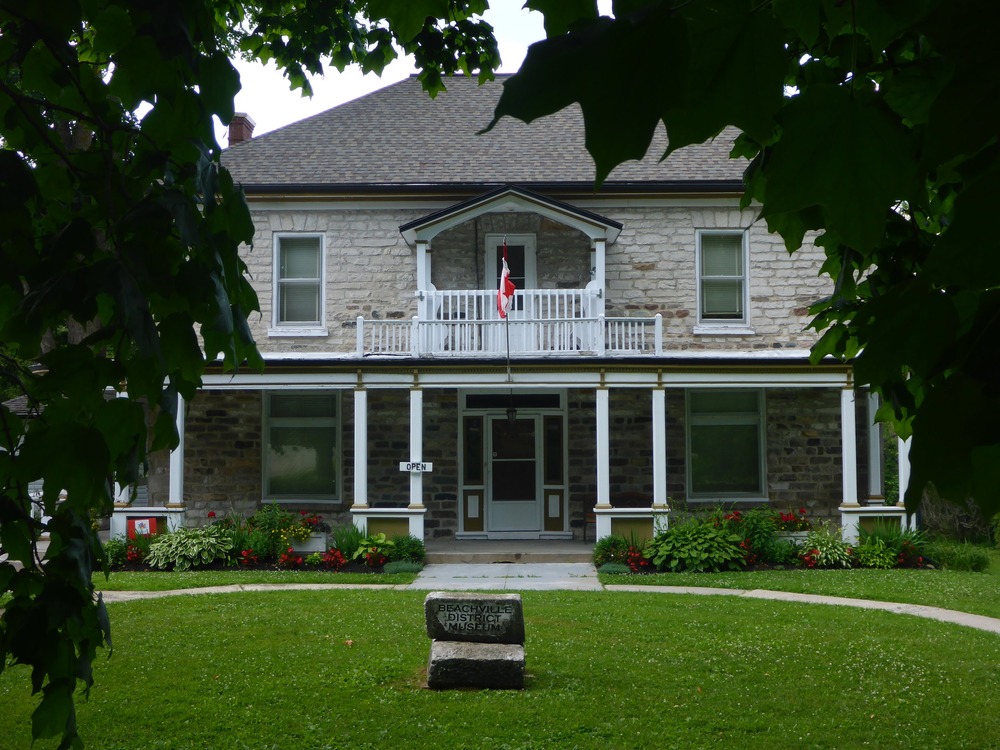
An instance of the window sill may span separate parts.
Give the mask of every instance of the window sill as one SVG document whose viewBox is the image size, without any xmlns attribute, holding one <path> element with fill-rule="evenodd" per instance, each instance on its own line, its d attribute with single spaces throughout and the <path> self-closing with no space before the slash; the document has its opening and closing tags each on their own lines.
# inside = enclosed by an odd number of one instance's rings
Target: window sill
<svg viewBox="0 0 1000 750">
<path fill-rule="evenodd" d="M 294 337 L 325 337 L 329 336 L 327 326 L 317 327 L 290 327 L 273 327 L 268 329 L 267 333 L 269 338 Z"/>
<path fill-rule="evenodd" d="M 751 335 L 755 335 L 755 330 L 744 324 L 703 324 L 696 325 L 692 330 L 695 335 L 745 336 Z"/>
</svg>

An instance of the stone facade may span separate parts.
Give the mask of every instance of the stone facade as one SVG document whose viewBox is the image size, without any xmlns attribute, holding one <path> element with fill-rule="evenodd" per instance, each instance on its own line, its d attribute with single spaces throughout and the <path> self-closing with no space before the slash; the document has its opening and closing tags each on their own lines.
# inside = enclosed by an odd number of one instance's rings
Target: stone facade
<svg viewBox="0 0 1000 750">
<path fill-rule="evenodd" d="M 607 247 L 605 313 L 609 316 L 640 317 L 664 316 L 664 348 L 675 350 L 735 350 L 807 348 L 818 338 L 815 332 L 803 330 L 810 320 L 807 308 L 829 291 L 829 281 L 817 276 L 824 254 L 809 243 L 790 257 L 779 237 L 769 234 L 761 222 L 754 223 L 754 211 L 737 209 L 733 206 L 687 207 L 668 203 L 654 207 L 600 207 L 601 214 L 624 225 L 617 242 Z M 399 226 L 424 214 L 415 210 L 338 208 L 319 204 L 312 210 L 253 210 L 256 232 L 253 248 L 243 252 L 260 299 L 261 315 L 250 323 L 262 352 L 353 352 L 356 346 L 356 317 L 374 320 L 404 320 L 418 314 L 416 291 L 416 255 L 399 234 Z M 489 270 L 483 268 L 487 233 L 531 233 L 536 235 L 538 285 L 542 288 L 583 288 L 589 280 L 594 259 L 588 239 L 578 232 L 533 213 L 486 214 L 441 233 L 432 243 L 431 281 L 439 289 L 494 289 Z M 697 331 L 696 231 L 700 229 L 742 229 L 749 228 L 750 265 L 748 271 L 750 291 L 749 327 L 754 333 L 725 334 Z M 325 335 L 289 336 L 272 330 L 274 237 L 281 233 L 320 233 L 325 239 Z"/>
</svg>

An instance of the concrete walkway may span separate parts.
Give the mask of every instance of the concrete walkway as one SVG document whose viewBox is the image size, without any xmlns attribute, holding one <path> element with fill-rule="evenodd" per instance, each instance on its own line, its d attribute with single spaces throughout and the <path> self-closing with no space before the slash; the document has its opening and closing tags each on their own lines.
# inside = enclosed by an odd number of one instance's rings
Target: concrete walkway
<svg viewBox="0 0 1000 750">
<path fill-rule="evenodd" d="M 589 563 L 524 563 L 520 564 L 492 563 L 488 564 L 432 564 L 426 566 L 409 588 L 427 590 L 462 590 L 466 589 L 505 590 L 576 590 L 599 591 L 603 589 L 593 565 Z"/>
<path fill-rule="evenodd" d="M 677 587 L 642 585 L 601 585 L 593 565 L 583 563 L 539 563 L 517 564 L 495 563 L 491 564 L 451 564 L 427 565 L 413 583 L 396 585 L 374 584 L 258 584 L 232 585 L 165 591 L 106 591 L 102 594 L 105 602 L 116 602 L 186 595 L 201 595 L 252 591 L 366 589 L 401 590 L 560 590 L 599 591 L 669 595 L 726 596 L 837 606 L 845 606 L 915 616 L 964 626 L 1000 635 L 1000 619 L 929 606 L 763 590 L 749 590 L 696 587 Z"/>
</svg>

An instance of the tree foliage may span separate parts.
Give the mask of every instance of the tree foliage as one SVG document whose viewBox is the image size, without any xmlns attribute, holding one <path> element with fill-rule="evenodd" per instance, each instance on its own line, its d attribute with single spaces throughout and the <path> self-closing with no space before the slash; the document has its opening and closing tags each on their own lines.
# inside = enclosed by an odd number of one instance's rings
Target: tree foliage
<svg viewBox="0 0 1000 750">
<path fill-rule="evenodd" d="M 780 233 L 791 253 L 811 231 L 828 257 L 823 269 L 834 281 L 832 296 L 815 305 L 813 326 L 824 333 L 813 351 L 814 361 L 828 355 L 853 360 L 856 382 L 871 385 L 885 398 L 880 418 L 894 421 L 899 435 L 912 437 L 912 475 L 904 502 L 914 512 L 929 481 L 944 496 L 961 503 L 971 496 L 989 515 L 1000 508 L 1000 355 L 1000 254 L 991 209 L 1000 197 L 1000 59 L 993 53 L 1000 6 L 989 0 L 615 0 L 612 17 L 599 17 L 595 3 L 528 0 L 528 6 L 545 14 L 547 38 L 531 47 L 519 73 L 507 82 L 493 122 L 507 115 L 529 122 L 576 102 L 581 106 L 599 183 L 620 162 L 645 155 L 655 129 L 665 126 L 671 150 L 712 138 L 731 125 L 742 131 L 733 155 L 748 158 L 746 202 L 756 201 L 770 230 Z"/>
<path fill-rule="evenodd" d="M 0 565 L 0 594 L 11 594 L 0 617 L 0 669 L 14 662 L 30 666 L 32 690 L 42 694 L 31 726 L 34 738 L 61 736 L 61 747 L 80 746 L 73 701 L 78 682 L 87 693 L 93 681 L 90 665 L 102 644 L 112 644 L 107 612 L 90 581 L 104 556 L 92 522 L 111 511 L 113 482 L 132 484 L 147 450 L 175 445 L 177 397 L 194 398 L 206 363 L 220 358 L 227 369 L 261 366 L 246 318 L 259 307 L 237 247 L 252 241 L 253 227 L 244 197 L 220 163 L 212 116 L 229 122 L 240 83 L 229 57 L 238 52 L 250 58 L 276 61 L 294 86 L 308 88 L 305 71 L 321 72 L 325 54 L 338 69 L 352 63 L 378 73 L 399 49 L 417 52 L 425 88 L 433 94 L 442 88 L 442 76 L 459 71 L 489 76 L 499 62 L 489 26 L 469 16 L 483 4 L 447 0 L 333 0 L 48 0 L 44 2 L 0 1 L 0 359 L 6 392 L 24 395 L 35 408 L 31 420 L 0 407 L 0 546 L 7 557 Z M 51 538 L 43 560 L 36 544 L 43 531 Z M 41 481 L 42 497 L 29 497 L 28 484 Z M 33 376 L 29 362 L 40 363 L 47 373 Z M 146 408 L 154 415 L 151 434 L 146 429 Z"/>
</svg>

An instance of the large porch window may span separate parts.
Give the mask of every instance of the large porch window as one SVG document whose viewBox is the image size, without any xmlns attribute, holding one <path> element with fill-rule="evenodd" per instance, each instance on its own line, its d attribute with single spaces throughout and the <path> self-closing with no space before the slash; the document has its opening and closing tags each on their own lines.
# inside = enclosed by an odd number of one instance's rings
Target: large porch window
<svg viewBox="0 0 1000 750">
<path fill-rule="evenodd" d="M 688 473 L 689 495 L 692 499 L 761 499 L 765 498 L 764 471 L 763 392 L 757 389 L 729 390 L 689 390 L 687 401 L 688 416 L 687 421 Z"/>
<path fill-rule="evenodd" d="M 265 409 L 264 493 L 267 500 L 286 501 L 332 501 L 340 498 L 341 460 L 339 440 L 340 426 L 339 396 L 335 393 L 285 394 L 272 393 L 267 395 Z"/>
</svg>

